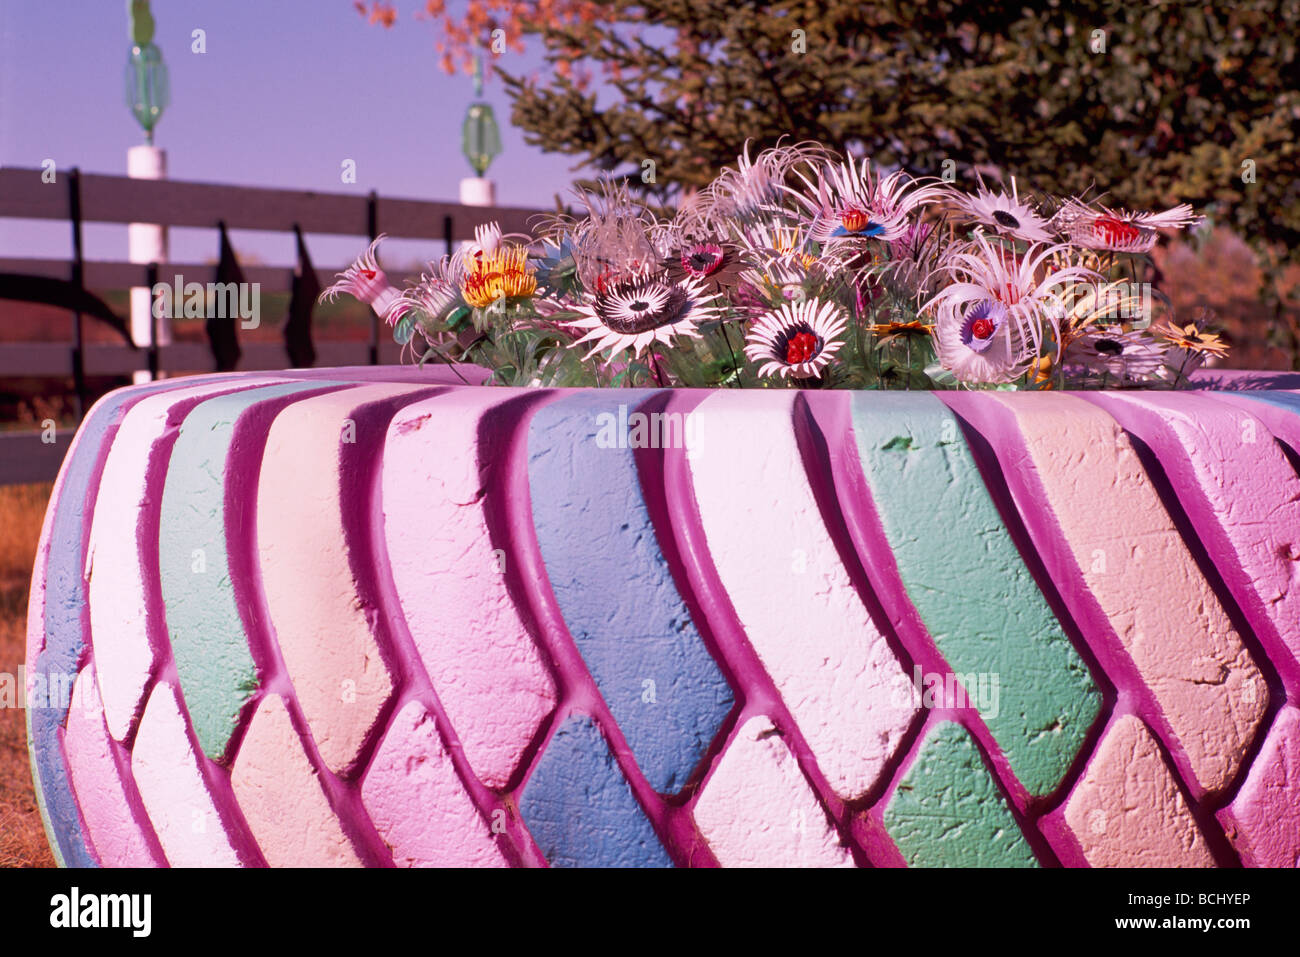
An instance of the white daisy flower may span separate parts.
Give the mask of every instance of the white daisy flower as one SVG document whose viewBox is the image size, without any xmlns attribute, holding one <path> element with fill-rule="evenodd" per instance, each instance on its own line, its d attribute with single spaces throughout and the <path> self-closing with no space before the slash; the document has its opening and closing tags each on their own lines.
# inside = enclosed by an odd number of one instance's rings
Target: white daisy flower
<svg viewBox="0 0 1300 957">
<path fill-rule="evenodd" d="M 1059 342 L 1059 324 L 1066 314 L 1066 295 L 1077 282 L 1093 282 L 1100 277 L 1084 267 L 1055 268 L 1050 259 L 1066 246 L 1032 244 L 1022 256 L 993 245 L 978 231 L 974 241 L 947 253 L 935 272 L 946 274 L 948 282 L 921 308 L 935 311 L 935 341 L 941 364 L 965 382 L 1009 382 L 1041 356 L 1046 337 Z"/>
<path fill-rule="evenodd" d="M 799 379 L 818 377 L 843 345 L 842 335 L 846 327 L 847 318 L 843 309 L 833 302 L 822 302 L 815 297 L 795 303 L 787 303 L 755 320 L 746 338 L 745 354 L 752 361 L 762 363 L 758 371 L 760 376 L 789 376 Z"/>
<path fill-rule="evenodd" d="M 662 275 L 637 277 L 608 285 L 604 290 L 591 296 L 579 309 L 585 316 L 568 324 L 590 330 L 571 346 L 589 342 L 594 344 L 586 359 L 607 348 L 616 353 L 630 348 L 637 357 L 655 342 L 667 344 L 676 336 L 700 338 L 696 324 L 716 317 L 717 309 L 698 281 L 689 279 L 673 282 Z"/>
<path fill-rule="evenodd" d="M 377 263 L 377 247 L 387 236 L 380 234 L 357 260 L 336 276 L 336 281 L 321 293 L 318 301 L 333 302 L 339 294 L 346 293 L 368 305 L 382 318 L 388 319 L 389 313 L 402 297 L 402 293 L 390 283 Z"/>
<path fill-rule="evenodd" d="M 975 196 L 956 194 L 955 201 L 958 207 L 973 219 L 994 229 L 1001 234 L 1029 242 L 1047 242 L 1051 240 L 1048 220 L 1041 216 L 1033 205 L 1019 197 L 1016 182 L 1013 176 L 1011 193 L 989 191 L 981 181 Z"/>
<path fill-rule="evenodd" d="M 1107 374 L 1117 380 L 1139 382 L 1155 377 L 1164 369 L 1168 344 L 1136 332 L 1128 332 L 1112 327 L 1100 327 L 1089 330 L 1071 341 L 1064 352 L 1064 364 L 1075 363 L 1094 373 Z"/>
<path fill-rule="evenodd" d="M 429 263 L 431 272 L 422 274 L 419 281 L 407 288 L 389 311 L 389 322 L 396 322 L 413 310 L 418 310 L 436 322 L 440 320 L 463 302 L 460 292 L 460 281 L 448 257 L 444 256 L 441 260 Z"/>
</svg>

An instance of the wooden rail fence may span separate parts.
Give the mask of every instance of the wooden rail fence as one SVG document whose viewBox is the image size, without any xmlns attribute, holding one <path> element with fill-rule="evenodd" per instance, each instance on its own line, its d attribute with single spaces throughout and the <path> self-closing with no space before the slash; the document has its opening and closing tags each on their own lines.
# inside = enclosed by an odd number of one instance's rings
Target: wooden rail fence
<svg viewBox="0 0 1300 957">
<path fill-rule="evenodd" d="M 472 207 L 451 203 L 362 195 L 161 180 L 61 171 L 48 183 L 39 169 L 0 168 L 0 218 L 67 221 L 71 231 L 72 259 L 0 258 L 0 377 L 72 377 L 79 417 L 85 409 L 87 376 L 214 369 L 217 361 L 207 343 L 151 344 L 138 348 L 125 340 L 120 344 L 86 344 L 83 312 L 102 315 L 107 309 L 93 291 L 148 287 L 179 273 L 188 282 L 215 282 L 218 267 L 210 263 L 139 264 L 122 261 L 87 261 L 82 253 L 84 223 L 147 223 L 168 226 L 368 237 L 442 239 L 449 253 L 455 242 L 473 238 L 474 227 L 496 220 L 505 232 L 526 232 L 539 210 L 515 207 Z M 7 342 L 3 327 L 4 299 L 14 297 L 66 306 L 73 314 L 73 341 L 62 343 Z M 40 433 L 0 433 L 0 484 L 53 478 L 67 444 L 67 436 L 54 443 L 40 442 Z M 380 318 L 371 312 L 367 342 L 313 341 L 316 366 L 371 364 L 396 361 L 400 349 L 380 329 Z M 266 370 L 293 365 L 285 343 L 242 343 L 239 369 Z M 242 266 L 243 280 L 259 284 L 262 292 L 291 292 L 299 267 Z M 315 271 L 321 287 L 329 284 L 333 271 Z"/>
</svg>

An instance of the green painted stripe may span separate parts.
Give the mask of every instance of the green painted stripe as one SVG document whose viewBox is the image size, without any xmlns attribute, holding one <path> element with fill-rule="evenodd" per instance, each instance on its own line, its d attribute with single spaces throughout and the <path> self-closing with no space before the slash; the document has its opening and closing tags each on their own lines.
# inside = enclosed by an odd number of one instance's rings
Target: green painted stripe
<svg viewBox="0 0 1300 957">
<path fill-rule="evenodd" d="M 1101 706 L 1101 696 L 1086 667 L 1061 628 L 1010 537 L 985 486 L 953 413 L 933 395 L 858 391 L 852 398 L 852 418 L 861 464 L 904 587 L 936 645 L 957 675 L 981 675 L 986 701 L 973 700 L 1020 782 L 1034 796 L 1052 791 L 1070 766 Z M 967 681 L 967 691 L 974 699 L 978 690 Z"/>
<path fill-rule="evenodd" d="M 159 537 L 160 578 L 168 631 L 184 699 L 201 748 L 211 759 L 220 760 L 237 725 L 240 709 L 258 687 L 256 669 L 237 607 L 229 569 L 225 526 L 224 493 L 226 463 L 236 422 L 251 405 L 319 388 L 330 383 L 314 381 L 253 389 L 213 398 L 198 404 L 183 420 L 169 463 L 162 498 Z"/>
<path fill-rule="evenodd" d="M 930 730 L 918 756 L 891 799 L 883 815 L 884 825 L 910 867 L 1034 867 L 1039 866 L 1005 799 L 996 786 L 968 732 L 955 722 L 943 722 Z"/>
</svg>

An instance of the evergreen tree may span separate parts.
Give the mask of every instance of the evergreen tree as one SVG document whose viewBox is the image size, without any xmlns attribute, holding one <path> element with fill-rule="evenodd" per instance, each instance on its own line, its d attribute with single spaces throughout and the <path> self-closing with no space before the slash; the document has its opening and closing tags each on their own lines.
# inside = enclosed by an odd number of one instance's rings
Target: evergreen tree
<svg viewBox="0 0 1300 957">
<path fill-rule="evenodd" d="M 868 2 L 861 0 L 613 0 L 579 18 L 532 17 L 516 11 L 509 30 L 539 35 L 552 69 L 532 77 L 509 73 L 509 55 L 494 58 L 513 96 L 513 120 L 531 144 L 616 172 L 664 199 L 708 181 L 750 141 L 754 150 L 786 137 L 853 149 L 919 174 L 954 177 L 968 186 L 974 174 L 1016 176 L 1023 185 L 1059 194 L 1103 193 L 1106 204 L 1155 210 L 1186 201 L 1246 238 L 1271 268 L 1300 258 L 1300 99 L 1297 37 L 1300 33 L 1300 0 L 1135 4 L 1131 0 Z"/>
</svg>

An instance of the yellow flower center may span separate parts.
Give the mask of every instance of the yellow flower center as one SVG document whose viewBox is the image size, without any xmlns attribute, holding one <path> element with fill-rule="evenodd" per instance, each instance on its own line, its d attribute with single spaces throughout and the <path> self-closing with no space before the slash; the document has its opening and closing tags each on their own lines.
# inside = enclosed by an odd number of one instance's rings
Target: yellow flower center
<svg viewBox="0 0 1300 957">
<path fill-rule="evenodd" d="M 469 261 L 461 290 L 466 303 L 477 308 L 486 307 L 500 299 L 531 296 L 537 288 L 536 280 L 527 263 L 527 250 L 521 246 L 501 247 L 491 254 L 477 256 Z"/>
</svg>

